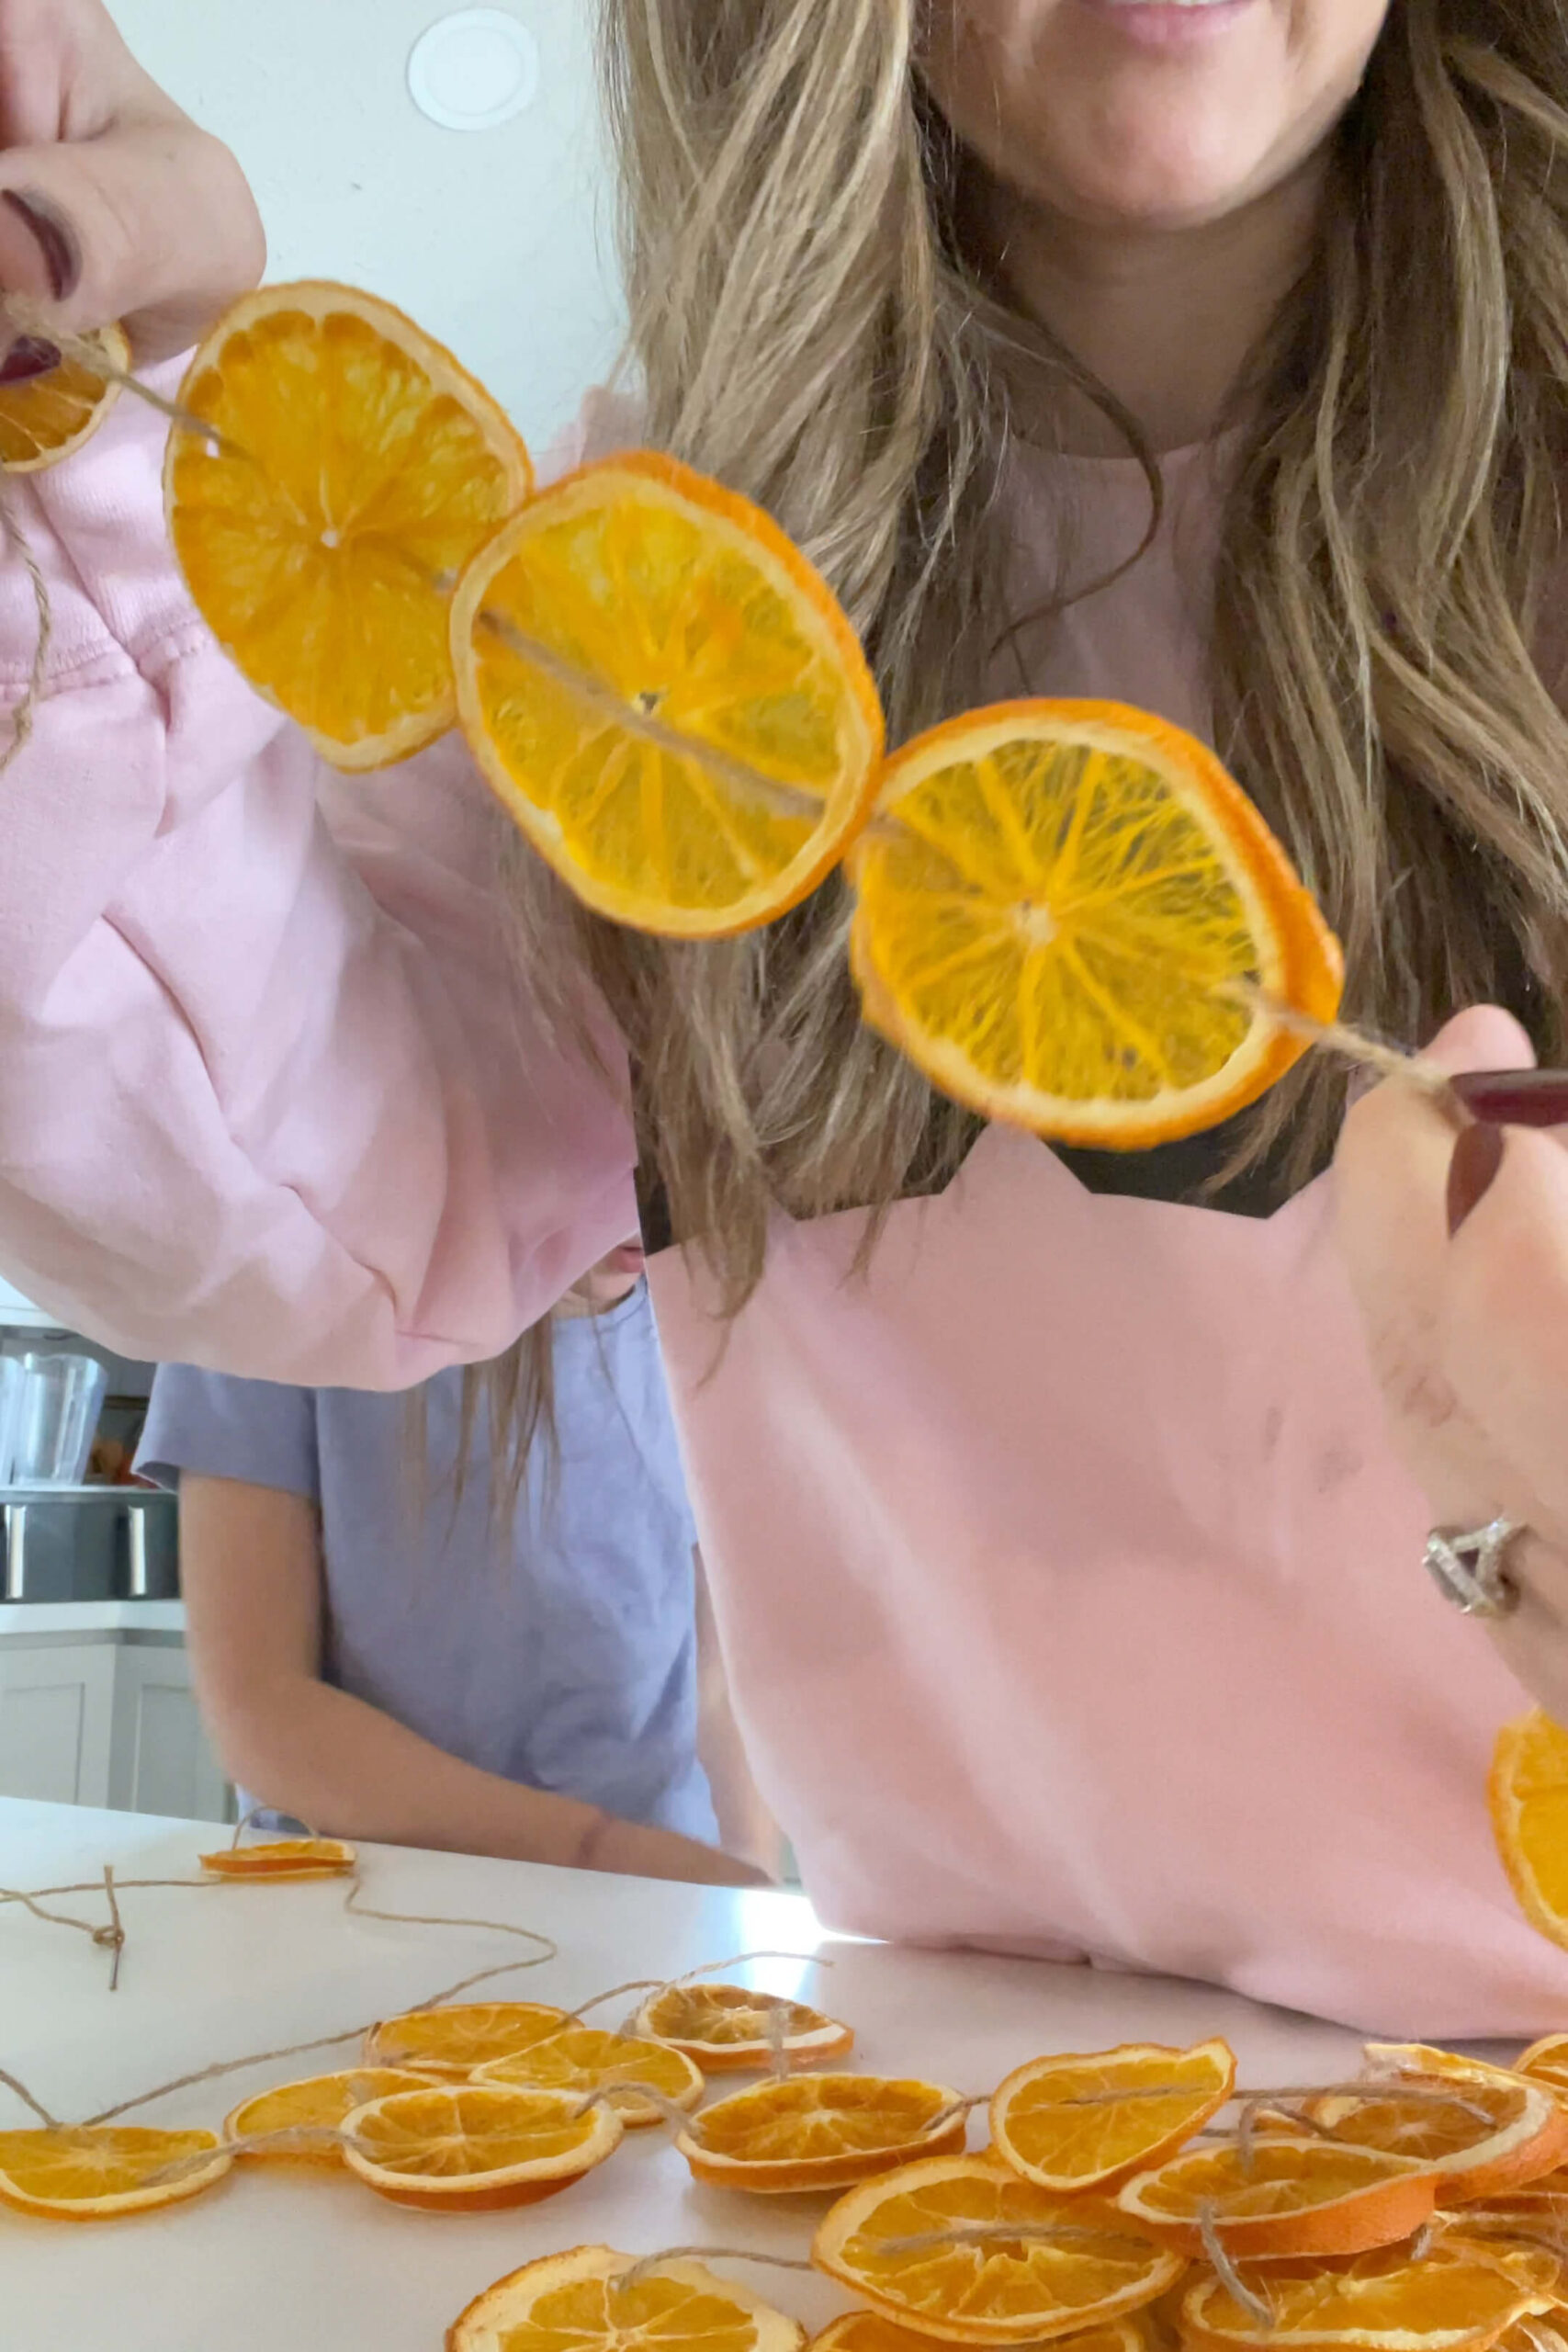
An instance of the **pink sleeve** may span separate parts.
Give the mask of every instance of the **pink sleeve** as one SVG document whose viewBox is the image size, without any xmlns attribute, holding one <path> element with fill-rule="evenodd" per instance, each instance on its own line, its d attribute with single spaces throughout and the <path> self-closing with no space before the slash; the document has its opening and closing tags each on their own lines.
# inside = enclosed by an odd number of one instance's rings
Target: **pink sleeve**
<svg viewBox="0 0 1568 2352">
<path fill-rule="evenodd" d="M 511 978 L 504 915 L 493 881 L 502 820 L 455 737 L 386 775 L 345 783 L 326 772 L 300 734 L 243 685 L 187 605 L 161 526 L 162 423 L 128 397 L 82 455 L 6 492 L 48 580 L 53 623 L 47 686 L 28 746 L 0 776 L 0 1268 L 51 1312 L 123 1351 L 303 1384 L 394 1386 L 502 1349 L 607 1249 L 636 1229 L 631 1138 L 616 1052 L 606 1080 L 531 1015 Z M 0 564 L 0 692 L 14 709 L 37 642 L 32 587 L 14 557 Z"/>
</svg>

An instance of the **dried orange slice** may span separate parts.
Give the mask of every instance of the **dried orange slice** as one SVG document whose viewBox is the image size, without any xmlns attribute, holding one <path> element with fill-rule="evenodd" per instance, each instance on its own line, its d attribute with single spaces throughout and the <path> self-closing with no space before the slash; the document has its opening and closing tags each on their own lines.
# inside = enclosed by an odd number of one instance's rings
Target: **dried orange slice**
<svg viewBox="0 0 1568 2352">
<path fill-rule="evenodd" d="M 703 2095 L 705 2079 L 693 2061 L 671 2046 L 582 2025 L 570 2025 L 512 2055 L 490 2062 L 474 2070 L 474 2079 L 520 2083 L 576 2091 L 581 2096 L 598 2090 L 609 2092 L 626 2129 L 653 2126 L 664 2120 L 662 2108 L 631 2086 L 648 2085 L 666 2102 L 682 2109 L 694 2108 Z"/>
<path fill-rule="evenodd" d="M 410 2068 L 442 2079 L 465 2080 L 476 2067 L 515 2055 L 570 2024 L 567 2011 L 550 2005 L 528 2003 L 457 2004 L 413 2011 L 378 2022 L 367 2034 L 364 2049 L 365 2061 L 371 2065 Z"/>
<path fill-rule="evenodd" d="M 395 2093 L 352 2110 L 344 2122 L 343 2161 L 367 2184 L 392 2201 L 434 2211 L 496 2211 L 541 2200 L 565 2188 L 612 2154 L 623 2133 L 619 2117 L 605 2105 L 586 2109 L 575 2094 L 504 2085 L 432 2083 L 420 2089 Z"/>
<path fill-rule="evenodd" d="M 202 2193 L 227 2174 L 234 2159 L 214 2132 L 203 2130 L 173 2131 L 118 2125 L 0 2131 L 0 2200 L 41 2216 L 79 2220 L 109 2219 L 176 2202 Z"/>
<path fill-rule="evenodd" d="M 1416 2045 L 1370 2045 L 1368 2051 L 1371 2072 L 1388 2078 L 1386 2088 L 1323 2096 L 1303 2103 L 1308 2120 L 1337 2141 L 1381 2149 L 1438 2168 L 1441 2201 L 1489 2198 L 1515 2190 L 1551 2172 L 1568 2157 L 1568 2113 L 1547 2086 L 1530 2084 L 1518 2075 Z"/>
<path fill-rule="evenodd" d="M 169 533 L 197 606 L 248 681 L 303 727 L 327 761 L 346 769 L 376 768 L 405 756 L 452 725 L 457 715 L 448 630 L 451 591 L 464 565 L 530 492 L 533 476 L 525 449 L 497 403 L 441 346 L 389 304 L 343 285 L 306 283 L 262 288 L 229 310 L 196 355 L 180 394 L 181 406 L 213 430 L 174 429 L 164 471 Z"/>
<path fill-rule="evenodd" d="M 1055 2198 L 988 2157 L 929 2157 L 852 2189 L 832 2207 L 817 2232 L 812 2253 L 817 2266 L 860 2294 L 873 2310 L 928 2336 L 949 2342 L 1010 2346 L 1078 2335 L 1149 2304 L 1173 2284 L 1183 2266 L 1181 2256 L 1153 2245 L 1100 2199 Z"/>
<path fill-rule="evenodd" d="M 928 2081 L 842 2074 L 810 2074 L 749 2086 L 705 2108 L 676 2140 L 695 2179 L 765 2195 L 848 2187 L 921 2156 L 962 2151 L 966 2135 L 966 2111 L 959 2093 Z"/>
<path fill-rule="evenodd" d="M 1185 2049 L 1132 2043 L 1099 2053 L 1048 2056 L 1031 2061 L 1003 2080 L 990 2102 L 990 2128 L 996 2153 L 1022 2176 L 1060 2193 L 1114 2186 L 1178 2149 L 1226 2102 L 1234 2086 L 1236 2059 L 1226 2041 L 1214 2040 Z"/>
<path fill-rule="evenodd" d="M 1497 1739 L 1489 1781 L 1489 1800 L 1495 1840 L 1517 1899 L 1529 1922 L 1552 1941 L 1568 1948 L 1568 1734 L 1539 1708 L 1504 1727 Z"/>
<path fill-rule="evenodd" d="M 275 2134 L 336 2132 L 352 2109 L 398 2090 L 428 2087 L 429 2076 L 411 2071 L 388 2068 L 362 2067 L 290 2082 L 256 2095 L 233 2109 L 224 2120 L 223 2136 L 228 2142 Z M 333 2144 L 310 2145 L 308 2140 L 297 2148 L 287 2145 L 235 2151 L 242 2161 L 273 2161 L 335 2167 L 341 2164 L 341 2151 Z"/>
<path fill-rule="evenodd" d="M 1245 2307 L 1221 2280 L 1207 2272 L 1198 2278 L 1183 2300 L 1182 2323 L 1187 2343 L 1211 2352 L 1242 2352 L 1242 2347 L 1291 2346 L 1297 2352 L 1461 2352 L 1488 2345 L 1517 2319 L 1549 2308 L 1549 2299 L 1518 2280 L 1481 2249 L 1440 2242 L 1417 2260 L 1401 2250 L 1328 2269 L 1292 2265 L 1256 2268 L 1244 2275 L 1245 2283 L 1267 2303 L 1273 2316 L 1268 2324 Z"/>
<path fill-rule="evenodd" d="M 1195 2256 L 1204 2250 L 1203 2221 L 1206 2214 L 1226 2253 L 1235 2257 L 1358 2253 L 1410 2237 L 1436 2211 L 1438 2176 L 1435 2170 L 1371 2147 L 1341 2145 L 1312 2138 L 1269 2134 L 1245 2148 L 1229 2142 L 1186 2151 L 1126 2183 L 1115 2196 L 1118 2210 L 1162 2242 Z"/>
<path fill-rule="evenodd" d="M 536 2260 L 501 2278 L 470 2303 L 446 2334 L 446 2352 L 801 2352 L 806 2330 L 738 2284 L 720 2278 L 695 2261 L 675 2258 L 645 2267 L 634 2256 L 600 2245 L 586 2245 Z M 635 2267 L 639 2274 L 625 2285 L 618 2283 Z"/>
<path fill-rule="evenodd" d="M 852 2029 L 804 2004 L 737 1984 L 668 1984 L 644 2003 L 636 2018 L 636 2031 L 682 2051 L 707 2074 L 769 2066 L 779 2050 L 795 2064 L 816 2066 L 846 2054 L 853 2043 Z"/>
<path fill-rule="evenodd" d="M 1552 2034 L 1542 2038 L 1529 2047 L 1516 2063 L 1515 2072 L 1551 2086 L 1562 2096 L 1568 2097 L 1568 2034 Z"/>
<path fill-rule="evenodd" d="M 1257 1100 L 1300 1056 L 1303 1043 L 1236 990 L 1256 990 L 1316 1020 L 1332 1020 L 1340 1000 L 1341 961 L 1337 943 L 1256 809 L 1207 749 L 1175 727 L 1123 705 L 1076 700 L 1005 703 L 949 722 L 908 744 L 886 766 L 877 822 L 858 840 L 848 865 L 857 894 L 851 956 L 866 1018 L 946 1093 L 986 1114 L 1072 1144 L 1135 1149 L 1206 1128 Z"/>
<path fill-rule="evenodd" d="M 200 1867 L 210 1874 L 231 1880 L 257 1882 L 316 1878 L 346 1874 L 356 1866 L 356 1851 L 351 1845 L 331 1838 L 299 1838 L 232 1848 L 199 1856 Z"/>
<path fill-rule="evenodd" d="M 824 583 L 766 514 L 671 460 L 640 454 L 586 468 L 535 499 L 482 550 L 463 579 L 451 617 L 462 727 L 482 768 L 525 837 L 580 898 L 604 916 L 642 930 L 686 939 L 729 935 L 767 922 L 804 898 L 837 861 L 874 798 L 883 744 L 881 705 L 856 639 Z"/>
<path fill-rule="evenodd" d="M 929 2352 L 934 2339 L 865 2309 L 840 2315 L 811 2339 L 809 2352 Z M 1111 2323 L 1060 2339 L 1061 2352 L 1149 2352 L 1142 2315 Z"/>
<path fill-rule="evenodd" d="M 40 339 L 24 336 L 12 343 L 6 358 L 13 379 L 0 384 L 0 469 L 13 474 L 41 471 L 63 460 L 91 438 L 107 416 L 121 390 L 118 380 L 99 374 L 83 356 L 65 354 Z M 120 327 L 111 324 L 82 339 L 113 369 L 122 372 L 130 368 L 130 351 Z"/>
</svg>

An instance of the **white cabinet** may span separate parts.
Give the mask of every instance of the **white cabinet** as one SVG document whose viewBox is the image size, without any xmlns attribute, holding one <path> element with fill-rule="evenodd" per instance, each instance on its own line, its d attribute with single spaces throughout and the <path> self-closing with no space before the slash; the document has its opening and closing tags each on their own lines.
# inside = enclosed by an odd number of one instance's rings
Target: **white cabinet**
<svg viewBox="0 0 1568 2352">
<path fill-rule="evenodd" d="M 34 1305 L 0 1275 L 0 1329 L 16 1328 L 42 1330 L 56 1330 L 62 1329 L 58 1319 Z"/>
<path fill-rule="evenodd" d="M 0 1796 L 78 1804 L 218 1822 L 232 1818 L 231 1794 L 206 1740 L 182 1639 L 113 1624 L 67 1632 L 53 1627 L 76 1603 L 47 1610 L 51 1630 L 35 1634 L 21 1629 L 21 1612 L 0 1608 Z"/>
<path fill-rule="evenodd" d="M 118 1649 L 116 1661 L 109 1761 L 109 1804 L 115 1808 L 192 1819 L 224 1820 L 228 1815 L 228 1787 L 207 1742 L 192 1687 L 188 1661 L 182 1644 L 129 1642 Z"/>
<path fill-rule="evenodd" d="M 111 1737 L 117 1645 L 107 1639 L 62 1642 L 6 1642 L 0 1645 L 0 1794 L 19 1798 L 100 1806 L 109 1804 Z"/>
</svg>

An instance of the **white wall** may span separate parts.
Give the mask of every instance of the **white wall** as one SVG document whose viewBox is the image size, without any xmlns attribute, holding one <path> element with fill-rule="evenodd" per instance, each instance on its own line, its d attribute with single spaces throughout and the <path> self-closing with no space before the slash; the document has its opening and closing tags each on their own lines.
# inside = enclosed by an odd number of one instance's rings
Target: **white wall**
<svg viewBox="0 0 1568 2352">
<path fill-rule="evenodd" d="M 618 345 L 618 304 L 613 283 L 610 199 L 592 83 L 591 0 L 502 0 L 537 38 L 543 61 L 539 94 L 530 109 L 503 127 L 480 132 L 439 130 L 414 108 L 404 73 L 416 36 L 448 10 L 443 0 L 109 0 L 118 25 L 145 65 L 191 113 L 234 147 L 255 187 L 270 239 L 272 277 L 334 277 L 388 296 L 449 346 L 508 407 L 536 450 L 571 416 L 584 390 L 605 374 Z"/>
</svg>

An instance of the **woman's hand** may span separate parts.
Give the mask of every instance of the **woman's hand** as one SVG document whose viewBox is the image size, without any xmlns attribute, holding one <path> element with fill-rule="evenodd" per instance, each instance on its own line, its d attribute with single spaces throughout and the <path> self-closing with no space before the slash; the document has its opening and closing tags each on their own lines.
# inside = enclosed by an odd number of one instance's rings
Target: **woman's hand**
<svg viewBox="0 0 1568 2352">
<path fill-rule="evenodd" d="M 1506 1566 L 1522 1598 L 1511 1616 L 1485 1622 L 1511 1668 L 1556 1717 L 1568 1720 L 1568 1078 L 1509 1106 L 1504 1086 L 1467 1080 L 1462 1091 L 1481 1108 L 1502 1106 L 1530 1124 L 1480 1123 L 1458 1135 L 1432 1102 L 1409 1086 L 1387 1082 L 1359 1102 L 1348 1119 L 1337 1159 L 1339 1233 L 1399 1450 L 1429 1497 L 1434 1524 L 1475 1529 L 1501 1513 L 1531 1531 L 1509 1545 Z M 1505 1013 L 1480 1008 L 1451 1022 L 1431 1054 L 1453 1073 L 1529 1069 L 1532 1056 L 1521 1030 Z M 1565 1122 L 1554 1131 L 1540 1125 L 1542 1115 Z"/>
<path fill-rule="evenodd" d="M 0 0 L 0 288 L 41 305 L 63 330 L 82 333 L 118 318 L 125 322 L 140 363 L 169 356 L 192 344 L 231 300 L 257 282 L 266 254 L 259 216 L 243 175 L 231 152 L 192 122 L 135 62 L 100 0 Z"/>
</svg>

